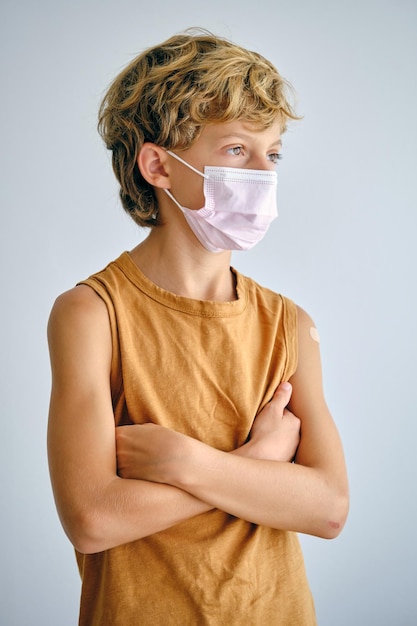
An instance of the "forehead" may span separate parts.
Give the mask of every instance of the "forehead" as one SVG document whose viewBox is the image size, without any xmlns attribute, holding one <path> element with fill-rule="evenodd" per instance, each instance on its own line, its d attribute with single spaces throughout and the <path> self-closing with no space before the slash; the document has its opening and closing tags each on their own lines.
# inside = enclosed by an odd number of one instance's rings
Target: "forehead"
<svg viewBox="0 0 417 626">
<path fill-rule="evenodd" d="M 213 143 L 232 141 L 238 139 L 249 141 L 264 141 L 268 143 L 280 144 L 281 126 L 280 121 L 276 120 L 270 127 L 265 128 L 243 120 L 237 120 L 232 122 L 218 123 L 210 124 L 204 127 L 200 137 L 204 142 Z"/>
</svg>

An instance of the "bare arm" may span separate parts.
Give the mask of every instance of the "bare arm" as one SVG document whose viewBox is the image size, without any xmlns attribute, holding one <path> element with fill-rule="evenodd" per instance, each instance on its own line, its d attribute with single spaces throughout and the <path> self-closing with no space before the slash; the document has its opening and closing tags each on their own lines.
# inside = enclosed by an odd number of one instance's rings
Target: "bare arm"
<svg viewBox="0 0 417 626">
<path fill-rule="evenodd" d="M 213 508 L 186 491 L 171 485 L 141 480 L 132 480 L 135 476 L 129 474 L 128 448 L 125 446 L 125 470 L 123 478 L 117 475 L 115 429 L 110 389 L 111 341 L 109 321 L 106 307 L 102 301 L 89 287 L 80 286 L 60 296 L 53 307 L 48 327 L 52 372 L 52 387 L 48 431 L 48 451 L 51 479 L 58 512 L 64 528 L 73 545 L 81 552 L 98 552 L 155 533 Z M 299 441 L 299 421 L 284 409 L 289 400 L 290 392 L 282 389 L 264 411 L 264 418 L 259 419 L 252 441 L 241 448 L 236 454 L 266 458 L 272 454 L 275 459 L 291 460 Z M 135 425 L 124 428 L 135 429 Z"/>
<path fill-rule="evenodd" d="M 58 512 L 64 528 L 73 545 L 81 552 L 97 552 L 159 531 L 212 508 L 186 492 L 172 486 L 140 481 L 121 479 L 116 472 L 115 427 L 110 391 L 111 338 L 107 309 L 101 300 L 89 287 L 80 286 L 60 296 L 53 307 L 48 327 L 52 372 L 52 388 L 48 429 L 48 451 L 51 479 Z"/>
<path fill-rule="evenodd" d="M 254 523 L 331 538 L 339 534 L 346 519 L 348 507 L 348 487 L 342 446 L 335 426 L 324 399 L 322 384 L 319 345 L 311 336 L 310 330 L 314 325 L 310 317 L 299 309 L 299 366 L 291 381 L 292 387 L 291 409 L 301 420 L 301 439 L 295 464 L 265 458 L 249 458 L 216 450 L 199 441 L 167 429 L 151 424 L 139 426 L 142 432 L 137 438 L 135 453 L 136 475 L 147 480 L 174 485 L 217 508 Z"/>
</svg>

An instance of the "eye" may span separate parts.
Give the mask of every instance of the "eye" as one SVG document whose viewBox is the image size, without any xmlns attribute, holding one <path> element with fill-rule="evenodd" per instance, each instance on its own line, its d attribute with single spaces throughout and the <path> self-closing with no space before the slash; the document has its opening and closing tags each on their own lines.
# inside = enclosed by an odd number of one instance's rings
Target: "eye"
<svg viewBox="0 0 417 626">
<path fill-rule="evenodd" d="M 240 146 L 235 146 L 230 148 L 229 149 L 228 147 L 227 152 L 235 156 L 239 156 L 242 155 L 242 147 Z"/>
<path fill-rule="evenodd" d="M 272 153 L 268 155 L 268 159 L 275 164 L 284 157 L 283 156 L 281 153 Z"/>
</svg>

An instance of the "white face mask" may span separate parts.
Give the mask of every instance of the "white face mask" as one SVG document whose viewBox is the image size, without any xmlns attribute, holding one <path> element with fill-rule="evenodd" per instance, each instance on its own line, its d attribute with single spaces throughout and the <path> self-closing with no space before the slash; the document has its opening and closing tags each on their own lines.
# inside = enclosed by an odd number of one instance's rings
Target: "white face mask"
<svg viewBox="0 0 417 626">
<path fill-rule="evenodd" d="M 248 250 L 263 238 L 272 222 L 277 216 L 276 196 L 277 176 L 275 171 L 205 166 L 203 174 L 171 151 L 166 152 L 204 178 L 204 188 L 205 206 L 197 211 L 181 206 L 168 189 L 163 189 L 167 194 L 182 211 L 191 229 L 202 245 L 211 252 L 220 252 L 226 250 Z"/>
</svg>

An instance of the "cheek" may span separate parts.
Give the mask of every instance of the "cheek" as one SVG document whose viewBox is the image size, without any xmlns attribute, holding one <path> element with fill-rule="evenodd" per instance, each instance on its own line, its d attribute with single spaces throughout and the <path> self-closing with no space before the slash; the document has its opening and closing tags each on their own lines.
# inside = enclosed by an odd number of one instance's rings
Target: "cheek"
<svg viewBox="0 0 417 626">
<path fill-rule="evenodd" d="M 195 210 L 201 209 L 204 205 L 205 201 L 203 189 L 204 187 L 204 179 L 196 174 L 191 175 L 193 176 L 184 176 L 177 180 L 176 183 L 171 186 L 171 192 L 181 205 L 187 208 Z"/>
</svg>

